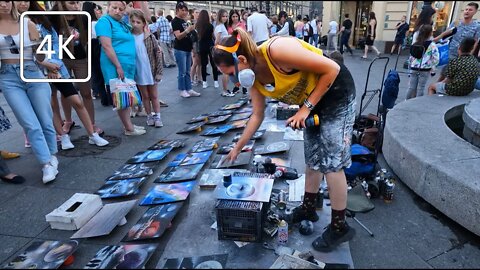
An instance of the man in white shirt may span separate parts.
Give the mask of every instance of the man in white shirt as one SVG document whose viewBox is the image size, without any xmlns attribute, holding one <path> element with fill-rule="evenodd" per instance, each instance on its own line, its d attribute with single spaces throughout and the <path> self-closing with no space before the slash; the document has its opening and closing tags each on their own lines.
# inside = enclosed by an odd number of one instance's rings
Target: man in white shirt
<svg viewBox="0 0 480 270">
<path fill-rule="evenodd" d="M 310 44 L 316 46 L 314 47 L 318 47 L 318 38 L 319 40 L 318 30 L 317 26 L 318 18 L 315 18 L 309 22 L 313 29 L 313 36 L 311 37 L 309 42 Z"/>
<path fill-rule="evenodd" d="M 329 24 L 328 38 L 327 47 L 327 52 L 336 50 L 336 42 L 338 30 L 338 24 L 336 21 L 332 20 Z"/>
<path fill-rule="evenodd" d="M 248 17 L 247 22 L 247 30 L 252 36 L 258 47 L 258 45 L 260 45 L 269 38 L 269 29 L 272 25 L 272 22 L 267 18 L 265 14 L 262 14 L 258 12 L 256 8 L 252 8 L 253 14 Z"/>
</svg>

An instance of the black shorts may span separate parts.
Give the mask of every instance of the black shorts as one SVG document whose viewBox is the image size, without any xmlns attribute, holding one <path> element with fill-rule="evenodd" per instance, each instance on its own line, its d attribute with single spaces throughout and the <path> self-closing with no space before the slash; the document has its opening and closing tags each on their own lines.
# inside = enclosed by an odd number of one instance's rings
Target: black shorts
<svg viewBox="0 0 480 270">
<path fill-rule="evenodd" d="M 372 40 L 370 35 L 368 36 L 367 37 L 365 41 L 365 45 L 372 46 L 373 46 L 374 42 L 374 40 L 373 38 Z"/>
<path fill-rule="evenodd" d="M 71 82 L 54 82 L 56 83 L 52 83 L 52 84 L 65 98 L 78 94 L 77 90 Z"/>
</svg>

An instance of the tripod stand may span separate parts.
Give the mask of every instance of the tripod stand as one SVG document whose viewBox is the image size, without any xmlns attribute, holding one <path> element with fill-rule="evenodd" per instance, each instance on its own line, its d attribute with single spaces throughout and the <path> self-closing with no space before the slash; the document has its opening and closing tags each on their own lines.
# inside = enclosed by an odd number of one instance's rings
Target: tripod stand
<svg viewBox="0 0 480 270">
<path fill-rule="evenodd" d="M 356 213 L 366 213 L 374 209 L 375 206 L 373 204 L 366 196 L 364 192 L 363 188 L 359 183 L 349 191 L 347 195 L 347 199 L 346 216 L 350 217 L 369 233 L 371 237 L 375 237 L 374 236 L 373 232 L 366 227 L 363 223 L 358 220 L 355 216 Z"/>
</svg>

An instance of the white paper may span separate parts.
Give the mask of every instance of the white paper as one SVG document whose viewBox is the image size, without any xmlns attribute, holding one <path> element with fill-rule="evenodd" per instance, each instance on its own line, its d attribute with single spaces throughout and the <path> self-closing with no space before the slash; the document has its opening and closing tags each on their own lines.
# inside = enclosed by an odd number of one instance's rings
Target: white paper
<svg viewBox="0 0 480 270">
<path fill-rule="evenodd" d="M 289 180 L 285 181 L 289 184 L 289 192 L 288 201 L 295 202 L 302 201 L 302 198 L 305 192 L 305 174 L 301 174 L 298 179 L 294 180 Z"/>
<path fill-rule="evenodd" d="M 249 244 L 249 242 L 234 241 L 235 244 L 240 248 Z"/>
<path fill-rule="evenodd" d="M 286 127 L 284 137 L 283 139 L 286 140 L 298 141 L 302 141 L 304 140 L 303 135 L 303 131 L 301 130 L 294 130 L 290 127 Z"/>
</svg>

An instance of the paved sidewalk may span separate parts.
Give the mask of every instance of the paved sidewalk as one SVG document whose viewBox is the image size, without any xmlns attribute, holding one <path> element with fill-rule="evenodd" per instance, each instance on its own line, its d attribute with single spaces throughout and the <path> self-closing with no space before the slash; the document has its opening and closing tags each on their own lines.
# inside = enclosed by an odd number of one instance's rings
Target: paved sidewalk
<svg viewBox="0 0 480 270">
<path fill-rule="evenodd" d="M 41 168 L 29 149 L 24 148 L 22 131 L 6 102 L 0 94 L 0 103 L 13 124 L 13 128 L 1 134 L 0 149 L 22 153 L 19 159 L 8 161 L 10 169 L 26 177 L 27 182 L 21 185 L 10 185 L 0 182 L 0 267 L 30 244 L 33 239 L 56 240 L 68 239 L 73 233 L 67 231 L 51 230 L 45 220 L 45 215 L 60 205 L 77 192 L 93 193 L 104 183 L 104 179 L 136 153 L 148 147 L 161 138 L 193 138 L 188 136 L 174 134 L 193 116 L 212 111 L 226 104 L 236 101 L 239 97 L 220 97 L 221 90 L 213 88 L 212 76 L 209 77 L 210 88 L 202 89 L 200 85 L 193 89 L 203 94 L 201 97 L 181 98 L 176 88 L 176 68 L 164 69 L 164 78 L 160 86 L 160 97 L 170 105 L 161 109 L 164 127 L 157 129 L 149 127 L 146 135 L 135 137 L 124 137 L 119 119 L 110 107 L 102 107 L 99 100 L 95 100 L 97 124 L 119 144 L 103 152 L 88 156 L 60 155 L 60 172 L 55 182 L 45 186 L 41 181 Z M 470 233 L 451 221 L 415 195 L 402 182 L 397 182 L 393 203 L 387 204 L 377 199 L 373 200 L 376 208 L 367 214 L 357 214 L 357 218 L 374 232 L 376 237 L 372 238 L 357 223 L 348 217 L 348 221 L 357 231 L 357 236 L 350 244 L 350 250 L 355 268 L 480 268 L 480 238 Z M 84 240 L 76 253 L 76 259 L 72 267 L 81 269 L 103 245 L 117 245 L 131 226 L 138 220 L 145 210 L 137 206 L 130 212 L 127 225 L 114 231 L 110 236 Z M 356 50 L 354 57 L 347 55 L 345 61 L 355 79 L 357 94 L 357 109 L 364 89 L 369 61 L 360 60 L 361 52 Z M 152 268 L 156 266 L 173 232 L 168 231 L 159 241 L 159 248 L 145 267 Z M 380 88 L 383 68 L 374 65 L 368 89 Z M 400 93 L 397 102 L 404 100 L 408 83 L 408 77 L 401 73 Z M 73 141 L 85 135 L 84 128 L 76 128 L 71 133 Z M 133 198 L 139 199 L 144 196 L 152 185 L 151 180 L 141 188 L 142 193 Z M 303 158 L 292 160 L 292 165 L 303 171 Z M 135 124 L 145 126 L 146 118 L 138 117 L 133 119 Z M 365 112 L 374 112 L 376 98 Z M 395 63 L 395 58 L 391 57 L 387 72 Z M 402 67 L 405 57 L 399 60 L 399 70 L 404 71 Z M 186 149 L 194 143 L 195 139 L 189 139 Z M 187 218 L 184 211 L 179 220 Z M 82 123 L 75 117 L 76 124 Z M 108 199 L 106 203 L 115 202 Z M 167 157 L 173 158 L 172 154 Z"/>
</svg>

